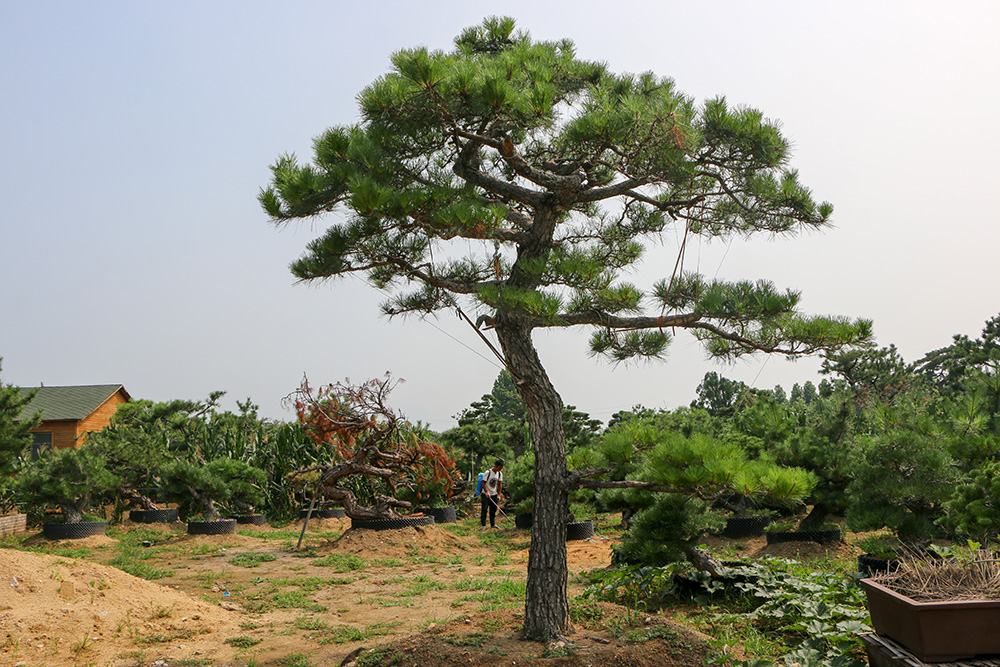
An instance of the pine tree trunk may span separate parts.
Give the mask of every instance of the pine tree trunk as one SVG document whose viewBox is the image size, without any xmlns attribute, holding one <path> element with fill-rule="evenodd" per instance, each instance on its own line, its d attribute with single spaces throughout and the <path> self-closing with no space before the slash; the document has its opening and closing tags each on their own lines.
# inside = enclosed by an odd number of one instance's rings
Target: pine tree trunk
<svg viewBox="0 0 1000 667">
<path fill-rule="evenodd" d="M 564 434 L 562 420 L 562 400 L 545 373 L 531 339 L 531 330 L 513 317 L 498 317 L 496 330 L 518 390 L 526 406 L 535 453 L 533 526 L 528 568 L 523 635 L 525 639 L 546 640 L 568 633 L 571 629 L 567 591 L 566 518 L 568 514 L 567 472 Z"/>
</svg>

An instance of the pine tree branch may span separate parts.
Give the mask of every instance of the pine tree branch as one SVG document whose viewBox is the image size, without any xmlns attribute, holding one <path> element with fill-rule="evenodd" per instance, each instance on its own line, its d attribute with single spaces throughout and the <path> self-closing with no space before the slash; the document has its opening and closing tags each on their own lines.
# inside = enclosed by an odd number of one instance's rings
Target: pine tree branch
<svg viewBox="0 0 1000 667">
<path fill-rule="evenodd" d="M 676 327 L 690 327 L 702 317 L 693 313 L 673 315 L 666 315 L 651 317 L 623 317 L 596 310 L 584 312 L 560 314 L 547 321 L 538 320 L 533 322 L 533 326 L 540 328 L 582 325 L 600 326 L 617 330 L 629 330 L 652 329 Z"/>
<path fill-rule="evenodd" d="M 483 141 L 473 139 L 466 142 L 461 148 L 453 166 L 453 172 L 458 176 L 471 184 L 497 195 L 532 206 L 538 206 L 544 201 L 545 193 L 516 185 L 490 176 L 481 171 L 479 167 L 480 162 L 478 154 L 479 147 L 484 143 L 485 137 Z"/>
<path fill-rule="evenodd" d="M 494 148 L 515 173 L 531 182 L 548 190 L 561 192 L 578 190 L 583 186 L 584 176 L 579 173 L 561 175 L 550 171 L 535 168 L 520 155 L 516 151 L 513 143 L 509 136 L 500 141 L 465 130 L 459 128 L 455 132 L 460 136 L 471 141 L 468 143 L 476 143 Z"/>
<path fill-rule="evenodd" d="M 632 488 L 655 492 L 666 493 L 691 495 L 693 490 L 690 488 L 683 488 L 669 487 L 649 482 L 643 482 L 631 480 L 617 480 L 613 481 L 591 480 L 580 480 L 573 486 L 567 487 L 571 490 L 575 488 L 608 489 L 625 489 Z"/>
</svg>

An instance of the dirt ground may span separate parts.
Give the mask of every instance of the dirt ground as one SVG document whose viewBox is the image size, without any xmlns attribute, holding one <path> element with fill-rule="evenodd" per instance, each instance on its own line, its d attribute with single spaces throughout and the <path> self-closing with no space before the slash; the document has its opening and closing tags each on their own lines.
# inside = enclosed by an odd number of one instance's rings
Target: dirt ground
<svg viewBox="0 0 1000 667">
<path fill-rule="evenodd" d="M 640 621 L 654 639 L 641 642 L 616 640 L 603 627 L 580 624 L 564 644 L 548 646 L 516 639 L 523 612 L 518 605 L 495 603 L 477 593 L 489 582 L 500 585 L 524 582 L 530 538 L 526 531 L 503 530 L 482 534 L 472 529 L 454 531 L 437 526 L 376 532 L 351 530 L 347 519 L 312 520 L 301 550 L 294 548 L 301 521 L 279 529 L 263 526 L 227 536 L 187 536 L 182 527 L 121 525 L 124 531 L 140 531 L 145 546 L 135 546 L 132 561 L 169 574 L 150 581 L 104 564 L 120 553 L 118 540 L 104 535 L 54 544 L 34 535 L 22 543 L 47 552 L 88 553 L 72 557 L 0 548 L 0 664 L 4 667 L 178 667 L 349 665 L 362 646 L 372 664 L 424 665 L 688 665 L 703 664 L 710 651 L 702 636 L 652 615 Z M 806 543 L 766 546 L 761 538 L 741 541 L 718 540 L 717 546 L 735 555 L 802 557 L 849 555 L 854 548 L 844 544 L 827 547 Z M 609 566 L 614 536 L 598 534 L 592 539 L 567 543 L 572 595 L 581 591 L 572 574 Z M 636 614 L 604 604 L 606 618 Z"/>
</svg>

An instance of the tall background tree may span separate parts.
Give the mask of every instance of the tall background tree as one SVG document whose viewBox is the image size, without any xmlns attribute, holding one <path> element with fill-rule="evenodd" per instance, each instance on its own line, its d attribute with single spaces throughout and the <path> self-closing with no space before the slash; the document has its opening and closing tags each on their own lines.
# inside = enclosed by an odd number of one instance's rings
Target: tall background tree
<svg viewBox="0 0 1000 667">
<path fill-rule="evenodd" d="M 35 396 L 35 392 L 23 392 L 15 386 L 0 382 L 0 479 L 6 479 L 19 465 L 32 442 L 31 430 L 41 422 L 41 414 L 36 414 L 29 417 L 22 416 L 22 412 Z M 2 371 L 2 358 L 0 358 L 0 371 Z"/>
<path fill-rule="evenodd" d="M 786 164 L 790 150 L 777 125 L 755 110 L 732 106 L 722 97 L 698 105 L 665 77 L 611 73 L 603 64 L 578 59 L 571 41 L 535 42 L 509 18 L 491 18 L 459 35 L 451 52 L 414 48 L 393 53 L 391 69 L 359 94 L 360 123 L 333 127 L 315 139 L 313 162 L 301 165 L 293 155 L 282 156 L 272 167 L 272 183 L 260 192 L 260 203 L 276 224 L 333 213 L 332 224 L 290 268 L 304 282 L 359 272 L 390 295 L 382 308 L 387 315 L 426 314 L 443 309 L 476 308 L 480 326 L 495 330 L 505 364 L 526 407 L 536 457 L 533 541 L 529 558 L 524 627 L 525 637 L 547 639 L 569 630 L 565 533 L 569 491 L 581 485 L 600 486 L 593 471 L 568 471 L 561 399 L 536 352 L 532 334 L 535 329 L 590 327 L 592 352 L 618 360 L 661 357 L 677 328 L 691 332 L 715 358 L 730 359 L 755 352 L 801 355 L 868 341 L 870 322 L 801 316 L 797 311 L 799 294 L 762 280 L 729 283 L 678 270 L 643 291 L 621 278 L 643 258 L 644 245 L 676 226 L 680 237 L 780 234 L 826 225 L 832 206 L 817 203 Z"/>
</svg>

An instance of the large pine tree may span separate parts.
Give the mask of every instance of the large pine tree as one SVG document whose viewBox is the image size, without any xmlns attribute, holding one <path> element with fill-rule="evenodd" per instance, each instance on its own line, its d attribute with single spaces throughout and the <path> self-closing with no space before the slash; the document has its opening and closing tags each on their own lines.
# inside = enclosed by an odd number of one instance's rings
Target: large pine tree
<svg viewBox="0 0 1000 667">
<path fill-rule="evenodd" d="M 360 93 L 361 122 L 331 128 L 316 139 L 311 164 L 283 155 L 273 167 L 273 182 L 260 193 L 260 202 L 276 224 L 333 213 L 333 223 L 290 268 L 306 282 L 359 272 L 390 295 L 383 308 L 387 314 L 424 313 L 473 305 L 480 324 L 494 327 L 507 367 L 526 406 L 536 455 L 533 541 L 529 561 L 524 636 L 547 639 L 569 629 L 565 532 L 569 490 L 587 481 L 588 473 L 567 471 L 561 401 L 536 352 L 531 333 L 537 328 L 590 326 L 593 351 L 618 360 L 662 355 L 675 329 L 688 329 L 716 358 L 731 358 L 756 351 L 800 355 L 866 341 L 871 323 L 797 315 L 798 293 L 779 290 L 765 281 L 727 283 L 677 271 L 644 291 L 620 278 L 643 257 L 643 246 L 676 225 L 685 237 L 785 233 L 826 224 L 832 207 L 816 203 L 786 164 L 789 146 L 775 125 L 753 109 L 731 107 L 722 97 L 699 105 L 675 89 L 673 81 L 653 74 L 620 75 L 576 57 L 572 42 L 535 42 L 508 18 L 492 18 L 461 33 L 450 52 L 406 48 L 392 55 L 392 69 Z"/>
</svg>

